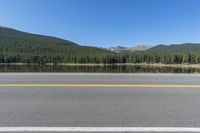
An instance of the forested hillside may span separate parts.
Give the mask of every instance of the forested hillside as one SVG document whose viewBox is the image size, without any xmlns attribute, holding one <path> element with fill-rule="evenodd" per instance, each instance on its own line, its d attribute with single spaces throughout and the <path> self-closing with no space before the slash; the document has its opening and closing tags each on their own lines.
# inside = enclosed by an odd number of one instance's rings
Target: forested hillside
<svg viewBox="0 0 200 133">
<path fill-rule="evenodd" d="M 183 43 L 185 44 L 180 44 L 164 45 L 158 45 L 154 47 L 147 50 L 146 52 L 155 53 L 186 53 L 190 52 L 195 53 L 196 51 L 196 53 L 200 52 L 200 44 L 190 43 Z"/>
<path fill-rule="evenodd" d="M 191 64 L 195 64 L 200 63 L 200 44 L 186 43 L 185 44 L 163 45 L 159 45 L 149 49 L 143 52 L 136 52 L 132 54 L 128 54 L 127 56 L 131 56 L 128 58 L 132 57 L 131 62 L 138 63 L 154 63 L 173 64 L 181 64 L 186 63 Z"/>
<path fill-rule="evenodd" d="M 15 30 L 15 29 L 0 27 L 0 63 L 36 63 L 40 64 L 51 63 L 55 64 L 60 63 L 73 63 L 104 64 L 127 63 L 152 63 L 175 64 L 183 64 L 181 63 L 195 64 L 200 63 L 200 44 L 195 44 L 189 43 L 177 45 L 159 45 L 151 48 L 145 51 L 133 52 L 123 52 L 117 53 L 113 52 L 103 49 L 94 47 L 82 46 L 79 45 L 70 41 L 48 36 L 37 35 L 23 32 Z"/>
<path fill-rule="evenodd" d="M 55 63 L 53 64 L 60 63 L 112 63 L 112 58 L 115 54 L 112 52 L 102 49 L 93 47 L 81 46 L 72 42 L 60 39 L 53 37 L 38 35 L 23 32 L 15 30 L 15 29 L 0 27 L 0 63 L 41 63 L 39 64 L 48 63 Z"/>
</svg>

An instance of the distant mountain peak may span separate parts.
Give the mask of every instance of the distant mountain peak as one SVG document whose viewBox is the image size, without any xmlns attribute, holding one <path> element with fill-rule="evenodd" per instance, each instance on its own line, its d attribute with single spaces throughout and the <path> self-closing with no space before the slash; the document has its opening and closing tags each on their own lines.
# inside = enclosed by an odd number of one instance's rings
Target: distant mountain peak
<svg viewBox="0 0 200 133">
<path fill-rule="evenodd" d="M 133 47 L 127 47 L 121 46 L 111 47 L 107 48 L 107 50 L 115 52 L 130 51 L 130 52 L 139 51 L 144 51 L 149 49 L 153 47 L 151 45 L 143 44 L 139 44 L 141 45 L 137 45 Z"/>
</svg>

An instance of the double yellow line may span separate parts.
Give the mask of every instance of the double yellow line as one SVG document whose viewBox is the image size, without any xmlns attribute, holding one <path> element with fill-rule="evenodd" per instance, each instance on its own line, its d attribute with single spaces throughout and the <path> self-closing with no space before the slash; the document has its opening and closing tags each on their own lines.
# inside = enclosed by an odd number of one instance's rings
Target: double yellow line
<svg viewBox="0 0 200 133">
<path fill-rule="evenodd" d="M 200 88 L 200 85 L 180 85 L 182 84 L 178 85 L 158 84 L 0 84 L 0 87 L 121 87 L 138 88 L 136 87 L 141 88 Z"/>
</svg>

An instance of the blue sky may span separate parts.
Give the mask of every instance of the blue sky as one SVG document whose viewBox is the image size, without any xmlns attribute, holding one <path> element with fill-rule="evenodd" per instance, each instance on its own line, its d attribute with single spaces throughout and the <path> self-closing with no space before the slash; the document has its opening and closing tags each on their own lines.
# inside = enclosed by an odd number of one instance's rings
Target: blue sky
<svg viewBox="0 0 200 133">
<path fill-rule="evenodd" d="M 89 45 L 101 47 L 105 47 L 121 45 L 126 46 L 133 46 L 139 44 L 153 44 L 151 45 L 191 42 L 197 43 L 200 42 L 200 0 L 0 0 L 0 25 L 11 27 L 24 31 L 34 33 L 54 36 L 70 40 L 82 45 Z"/>
</svg>

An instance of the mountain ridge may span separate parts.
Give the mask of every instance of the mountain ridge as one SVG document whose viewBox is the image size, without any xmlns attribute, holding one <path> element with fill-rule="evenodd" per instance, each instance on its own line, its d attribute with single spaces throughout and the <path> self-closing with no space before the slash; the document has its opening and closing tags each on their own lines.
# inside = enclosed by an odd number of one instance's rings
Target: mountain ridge
<svg viewBox="0 0 200 133">
<path fill-rule="evenodd" d="M 164 44 L 160 45 L 157 45 L 147 50 L 146 51 L 146 52 L 157 53 L 171 53 L 169 52 L 174 53 L 187 53 L 200 52 L 200 43 L 181 43 L 183 44 L 178 44 L 162 45 Z"/>
</svg>

